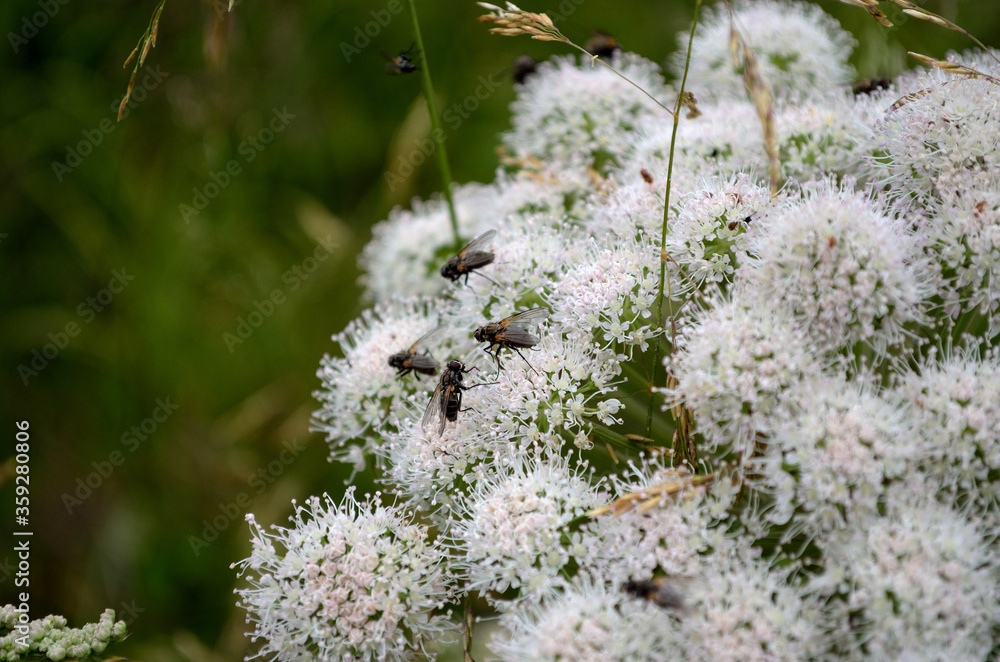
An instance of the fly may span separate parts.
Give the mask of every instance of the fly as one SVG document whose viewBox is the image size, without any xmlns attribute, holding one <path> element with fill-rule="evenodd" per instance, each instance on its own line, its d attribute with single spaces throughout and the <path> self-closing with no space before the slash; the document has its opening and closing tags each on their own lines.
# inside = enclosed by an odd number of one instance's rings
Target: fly
<svg viewBox="0 0 1000 662">
<path fill-rule="evenodd" d="M 495 254 L 484 247 L 491 241 L 496 234 L 496 230 L 489 230 L 476 238 L 463 248 L 443 265 L 440 272 L 443 277 L 454 282 L 464 275 L 468 285 L 468 275 L 476 270 L 491 264 L 495 258 Z M 492 280 L 481 274 L 477 274 L 493 282 Z"/>
<path fill-rule="evenodd" d="M 391 355 L 388 360 L 388 365 L 397 370 L 397 377 L 402 377 L 411 372 L 415 374 L 418 379 L 421 374 L 432 376 L 436 374 L 439 364 L 428 352 L 417 354 L 418 348 L 444 329 L 445 325 L 439 325 L 422 336 L 406 349 Z"/>
<path fill-rule="evenodd" d="M 474 335 L 477 342 L 485 342 L 490 345 L 484 350 L 487 354 L 491 354 L 497 362 L 498 374 L 501 368 L 499 353 L 503 347 L 513 349 L 522 358 L 532 371 L 537 373 L 520 351 L 520 349 L 528 349 L 538 344 L 540 339 L 525 330 L 521 325 L 527 323 L 547 318 L 550 313 L 549 309 L 540 307 L 521 312 L 496 322 L 489 323 L 476 329 Z"/>
<path fill-rule="evenodd" d="M 439 382 L 424 412 L 421 422 L 421 428 L 425 431 L 436 420 L 438 424 L 438 434 L 442 435 L 448 422 L 457 420 L 458 413 L 462 410 L 463 391 L 487 384 L 483 383 L 467 386 L 462 384 L 464 375 L 477 369 L 475 367 L 468 369 L 459 361 L 450 360 L 442 372 Z"/>
<path fill-rule="evenodd" d="M 681 610 L 684 606 L 684 599 L 682 593 L 665 577 L 660 576 L 645 580 L 638 580 L 630 579 L 622 586 L 625 592 L 638 598 L 644 599 L 666 610 Z"/>
<path fill-rule="evenodd" d="M 382 54 L 387 61 L 385 68 L 386 73 L 390 75 L 407 74 L 415 72 L 419 69 L 414 62 L 417 51 L 413 51 L 413 44 L 410 48 L 400 52 L 396 58 L 390 56 L 383 51 Z"/>
</svg>

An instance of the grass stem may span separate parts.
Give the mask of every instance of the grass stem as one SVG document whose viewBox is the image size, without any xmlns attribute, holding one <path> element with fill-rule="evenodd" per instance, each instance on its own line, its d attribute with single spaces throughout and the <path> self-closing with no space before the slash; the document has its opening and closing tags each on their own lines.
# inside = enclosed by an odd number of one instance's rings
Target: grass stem
<svg viewBox="0 0 1000 662">
<path fill-rule="evenodd" d="M 410 12 L 417 51 L 420 55 L 420 67 L 423 90 L 432 126 L 432 138 L 435 144 L 437 157 L 443 180 L 443 189 L 447 204 L 456 250 L 460 249 L 463 244 L 459 234 L 458 221 L 453 199 L 452 188 L 452 178 L 449 164 L 444 144 L 444 133 L 441 126 L 434 93 L 427 54 L 424 48 L 417 15 L 414 0 L 406 0 Z"/>
<path fill-rule="evenodd" d="M 669 287 L 666 277 L 667 262 L 665 248 L 670 208 L 670 198 L 676 139 L 680 118 L 680 112 L 684 101 L 685 89 L 691 57 L 694 36 L 702 0 L 696 0 L 687 49 L 684 70 L 673 113 L 673 123 L 668 161 L 668 166 L 660 244 L 661 258 L 658 294 L 656 309 L 658 328 L 663 328 L 663 306 L 665 283 Z M 656 383 L 657 370 L 661 361 L 662 342 L 657 341 L 655 345 L 654 356 L 649 370 L 650 378 L 650 393 L 647 414 L 647 436 L 652 436 L 653 415 L 655 400 L 653 388 Z M 672 326 L 671 348 L 674 346 L 673 325 Z M 668 292 L 668 305 L 672 306 L 671 302 L 672 298 Z M 672 307 L 669 315 L 673 318 Z"/>
</svg>

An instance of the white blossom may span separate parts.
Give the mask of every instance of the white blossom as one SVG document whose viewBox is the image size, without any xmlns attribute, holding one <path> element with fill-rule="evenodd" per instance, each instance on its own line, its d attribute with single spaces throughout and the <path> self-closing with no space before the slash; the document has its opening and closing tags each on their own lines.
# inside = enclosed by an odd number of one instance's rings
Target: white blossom
<svg viewBox="0 0 1000 662">
<path fill-rule="evenodd" d="M 921 304 L 926 293 L 925 274 L 914 237 L 905 230 L 900 222 L 880 212 L 866 196 L 849 188 L 822 183 L 804 189 L 801 199 L 792 199 L 768 215 L 765 221 L 766 231 L 754 234 L 748 250 L 754 257 L 740 274 L 748 294 L 784 308 L 816 344 L 827 351 L 846 350 L 859 341 L 866 341 L 879 353 L 902 338 L 904 325 L 922 320 Z"/>
<path fill-rule="evenodd" d="M 923 485 L 899 485 L 888 492 L 884 515 L 870 517 L 841 538 L 829 540 L 825 546 L 825 571 L 811 582 L 806 590 L 828 599 L 826 620 L 831 658 L 864 660 L 985 660 L 993 644 L 991 630 L 1000 620 L 1000 587 L 997 580 L 997 548 L 986 539 L 980 522 L 930 498 Z"/>
<path fill-rule="evenodd" d="M 312 497 L 305 506 L 296 506 L 291 528 L 273 526 L 270 533 L 262 529 L 251 514 L 247 516 L 253 535 L 251 556 L 236 564 L 251 586 L 237 591 L 249 622 L 254 624 L 253 638 L 266 641 L 255 657 L 271 660 L 407 660 L 426 651 L 426 644 L 438 640 L 452 628 L 445 614 L 436 613 L 451 598 L 452 588 L 442 568 L 442 548 L 430 539 L 427 527 L 410 523 L 407 513 L 397 506 L 384 507 L 370 500 L 358 504 L 350 489 L 339 506 L 329 498 Z"/>
<path fill-rule="evenodd" d="M 518 89 L 518 96 L 512 106 L 512 131 L 504 136 L 504 143 L 515 156 L 536 158 L 578 168 L 592 167 L 599 171 L 618 164 L 626 149 L 628 132 L 646 124 L 669 123 L 669 114 L 638 89 L 605 67 L 593 65 L 588 57 L 561 56 L 540 64 L 537 71 Z M 661 104 L 668 105 L 672 100 L 656 65 L 634 54 L 618 53 L 609 63 Z"/>
<path fill-rule="evenodd" d="M 853 80 L 855 74 L 847 62 L 856 41 L 831 17 L 814 4 L 779 0 L 750 0 L 733 3 L 732 19 L 744 40 L 748 42 L 766 78 L 779 98 L 815 95 Z M 742 72 L 737 69 L 729 50 L 731 15 L 727 4 L 707 7 L 699 23 L 692 46 L 688 76 L 690 89 L 699 98 L 726 97 L 744 97 L 745 87 Z M 670 63 L 672 71 L 679 78 L 684 66 L 688 36 L 686 31 L 677 35 L 681 47 Z"/>
</svg>

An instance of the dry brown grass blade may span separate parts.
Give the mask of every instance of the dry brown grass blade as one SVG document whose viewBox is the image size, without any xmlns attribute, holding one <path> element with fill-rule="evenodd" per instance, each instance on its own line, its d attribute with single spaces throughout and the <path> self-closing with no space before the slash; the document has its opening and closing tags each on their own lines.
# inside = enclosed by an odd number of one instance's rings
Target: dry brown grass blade
<svg viewBox="0 0 1000 662">
<path fill-rule="evenodd" d="M 1000 65 L 1000 61 L 986 45 L 969 32 L 960 26 L 938 15 L 921 8 L 908 0 L 885 0 L 903 9 L 904 14 L 933 24 L 946 29 L 960 33 L 970 39 L 981 48 L 995 61 Z"/>
<path fill-rule="evenodd" d="M 621 73 L 602 58 L 592 53 L 564 36 L 545 13 L 535 13 L 522 10 L 508 2 L 506 9 L 484 2 L 478 2 L 480 6 L 492 12 L 478 17 L 478 21 L 492 23 L 498 26 L 489 30 L 490 33 L 505 36 L 527 35 L 536 40 L 561 42 L 584 53 L 591 58 L 591 67 L 599 63 L 637 89 L 672 116 L 675 114 L 652 96 L 649 92 Z"/>
<path fill-rule="evenodd" d="M 715 478 L 715 474 L 699 475 L 694 475 L 682 470 L 674 470 L 670 472 L 677 477 L 625 495 L 608 505 L 591 510 L 587 514 L 591 519 L 610 513 L 619 516 L 636 509 L 640 512 L 644 512 L 661 504 L 668 498 L 679 497 L 691 497 L 701 493 Z"/>
<path fill-rule="evenodd" d="M 986 73 L 958 63 L 945 60 L 939 60 L 932 57 L 911 51 L 907 54 L 924 63 L 952 74 L 985 79 L 996 84 L 1000 84 L 1000 79 Z"/>
<path fill-rule="evenodd" d="M 842 3 L 847 4 L 865 9 L 872 17 L 877 22 L 885 27 L 892 27 L 893 25 L 884 12 L 877 8 L 880 0 L 840 0 Z"/>
<path fill-rule="evenodd" d="M 928 94 L 932 91 L 928 88 L 926 88 L 906 95 L 897 100 L 887 109 L 886 114 L 888 114 L 896 110 L 911 101 L 915 100 Z"/>
<path fill-rule="evenodd" d="M 749 46 L 736 29 L 735 24 L 731 24 L 731 28 L 729 45 L 735 64 L 743 69 L 744 80 L 762 125 L 765 150 L 768 157 L 769 189 L 772 197 L 776 196 L 780 185 L 780 175 L 781 169 L 777 135 L 773 107 L 773 95 L 771 87 Z"/>
</svg>

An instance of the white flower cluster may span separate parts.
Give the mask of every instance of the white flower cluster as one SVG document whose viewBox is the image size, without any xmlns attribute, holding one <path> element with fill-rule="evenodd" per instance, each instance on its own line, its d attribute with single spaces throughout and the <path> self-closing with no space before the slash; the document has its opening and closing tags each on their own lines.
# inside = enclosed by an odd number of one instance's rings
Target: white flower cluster
<svg viewBox="0 0 1000 662">
<path fill-rule="evenodd" d="M 455 187 L 461 240 L 453 236 L 443 201 L 417 202 L 377 226 L 360 262 L 372 308 L 334 337 L 340 352 L 322 359 L 314 427 L 326 435 L 333 460 L 373 471 L 398 505 L 313 500 L 296 511 L 291 528 L 266 533 L 252 520 L 253 555 L 238 564 L 251 583 L 239 592 L 268 659 L 398 659 L 433 655 L 429 642 L 462 627 L 447 611 L 471 603 L 482 616 L 499 615 L 488 645 L 500 660 L 983 660 L 1000 650 L 1000 424 L 1000 286 L 1000 99 L 994 82 L 912 74 L 872 94 L 851 92 L 850 37 L 814 5 L 792 1 L 750 0 L 734 4 L 734 19 L 776 90 L 773 112 L 784 186 L 772 195 L 761 123 L 728 56 L 730 15 L 719 6 L 699 26 L 691 60 L 700 117 L 680 117 L 666 202 L 673 127 L 670 115 L 618 76 L 586 59 L 555 58 L 517 88 L 512 130 L 502 138 L 510 158 L 493 183 Z M 672 93 L 652 63 L 622 53 L 610 63 L 668 106 Z M 440 273 L 466 242 L 493 230 L 479 249 L 489 257 L 453 281 Z M 401 375 L 400 352 L 429 368 Z M 509 318 L 535 308 L 545 309 L 521 328 Z M 990 71 L 987 57 L 969 57 L 970 64 Z"/>
<path fill-rule="evenodd" d="M 427 527 L 410 523 L 406 511 L 369 502 L 358 504 L 350 490 L 339 506 L 330 499 L 311 498 L 306 506 L 296 508 L 292 528 L 273 527 L 271 534 L 261 529 L 251 514 L 246 517 L 254 534 L 252 556 L 236 564 L 251 586 L 237 591 L 255 629 L 252 637 L 266 639 L 257 656 L 268 659 L 373 660 L 406 660 L 446 631 L 445 616 L 432 614 L 450 599 L 452 587 L 441 566 L 442 550 L 430 539 Z"/>
<path fill-rule="evenodd" d="M 65 617 L 53 615 L 31 621 L 21 620 L 25 614 L 13 605 L 0 606 L 0 660 L 7 662 L 16 662 L 20 660 L 50 660 L 55 661 L 84 659 L 103 654 L 108 646 L 126 639 L 126 625 L 124 621 L 115 621 L 115 611 L 110 609 L 104 611 L 97 623 L 86 624 L 81 628 L 68 628 Z"/>
<path fill-rule="evenodd" d="M 875 137 L 881 157 L 871 163 L 871 175 L 905 211 L 917 231 L 934 272 L 937 290 L 933 300 L 947 313 L 938 317 L 945 331 L 986 326 L 984 337 L 994 337 L 1000 330 L 1000 281 L 995 274 L 1000 257 L 1000 136 L 995 129 L 1000 123 L 1000 88 L 995 79 L 950 77 L 936 70 L 925 74 L 905 76 L 899 85 L 905 93 L 876 125 Z M 978 70 L 994 76 L 1000 74 L 1000 64 L 983 54 L 965 54 L 951 57 L 970 64 Z"/>
<path fill-rule="evenodd" d="M 744 89 L 743 72 L 734 64 L 730 49 L 730 32 L 735 28 L 748 42 L 765 76 L 778 96 L 789 97 L 810 97 L 821 91 L 853 82 L 854 73 L 847 60 L 856 42 L 838 23 L 814 4 L 776 0 L 753 0 L 710 6 L 696 31 L 690 57 L 689 79 L 692 91 L 699 99 L 741 97 Z M 687 54 L 687 33 L 678 34 L 680 46 L 671 63 L 676 79 L 682 75 Z"/>
</svg>

